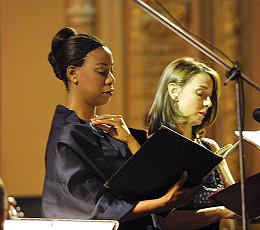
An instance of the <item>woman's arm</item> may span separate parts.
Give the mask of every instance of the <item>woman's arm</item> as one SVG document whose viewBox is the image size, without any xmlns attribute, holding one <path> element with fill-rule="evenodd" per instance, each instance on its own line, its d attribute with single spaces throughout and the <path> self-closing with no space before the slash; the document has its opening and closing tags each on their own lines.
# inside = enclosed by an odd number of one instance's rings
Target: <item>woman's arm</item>
<svg viewBox="0 0 260 230">
<path fill-rule="evenodd" d="M 168 215 L 166 218 L 158 217 L 160 224 L 164 230 L 176 229 L 189 230 L 193 230 L 204 227 L 222 219 L 227 219 L 231 218 L 235 219 L 239 217 L 234 213 L 226 208 L 222 206 L 217 206 L 219 207 L 214 207 L 206 208 L 198 210 L 176 210 Z M 218 167 L 220 174 L 225 186 L 231 185 L 234 181 L 229 169 L 226 161 L 223 160 Z M 217 151 L 219 148 L 218 144 L 212 139 L 204 138 L 210 146 L 213 152 Z"/>
<path fill-rule="evenodd" d="M 224 160 L 226 159 L 222 160 L 220 164 L 218 165 L 218 169 L 220 174 L 225 187 L 226 187 L 235 183 L 235 182 L 232 175 L 230 171 L 226 160 Z M 208 138 L 204 138 L 209 144 L 213 152 L 215 152 L 219 149 L 220 149 L 219 145 L 213 140 Z"/>
<path fill-rule="evenodd" d="M 236 214 L 222 206 L 217 206 L 219 207 L 203 208 L 205 209 L 195 210 L 177 210 L 171 213 L 166 217 L 165 218 L 158 216 L 158 220 L 162 228 L 162 229 L 167 230 L 177 229 L 188 230 L 193 230 L 204 227 L 222 219 L 237 219 L 238 216 Z"/>
<path fill-rule="evenodd" d="M 185 182 L 187 178 L 187 172 L 184 172 L 182 176 L 179 181 L 174 184 L 168 191 L 165 195 L 157 199 L 140 201 L 137 204 L 132 211 L 127 214 L 123 219 L 123 221 L 134 219 L 153 213 L 158 213 L 166 211 L 187 205 L 191 200 L 198 187 L 192 188 L 187 188 L 183 189 L 182 187 Z"/>
<path fill-rule="evenodd" d="M 76 152 L 70 147 L 64 144 L 60 144 L 58 153 L 55 155 L 56 159 L 50 158 L 47 164 L 47 175 L 44 188 L 43 201 L 45 218 L 50 216 L 54 213 L 61 213 L 64 217 L 73 213 L 74 217 L 80 218 L 113 219 L 125 221 L 136 219 L 155 212 L 160 212 L 187 205 L 191 200 L 195 189 L 183 189 L 182 186 L 188 177 L 187 172 L 184 172 L 180 180 L 163 196 L 161 198 L 136 202 L 129 202 L 121 196 L 115 194 L 109 190 L 103 187 L 104 181 L 99 171 L 99 167 L 95 165 L 92 158 L 85 152 Z M 53 168 L 52 164 L 54 160 L 60 165 Z M 74 149 L 78 147 L 73 145 Z M 62 193 L 62 200 L 60 197 Z"/>
<path fill-rule="evenodd" d="M 140 145 L 134 137 L 129 133 L 129 136 L 126 143 L 128 146 L 128 147 L 132 154 L 134 154 L 140 149 Z"/>
<path fill-rule="evenodd" d="M 225 159 L 218 165 L 218 167 L 219 171 L 225 187 L 226 187 L 235 183 L 235 182 L 232 175 L 230 171 L 227 163 Z"/>
</svg>

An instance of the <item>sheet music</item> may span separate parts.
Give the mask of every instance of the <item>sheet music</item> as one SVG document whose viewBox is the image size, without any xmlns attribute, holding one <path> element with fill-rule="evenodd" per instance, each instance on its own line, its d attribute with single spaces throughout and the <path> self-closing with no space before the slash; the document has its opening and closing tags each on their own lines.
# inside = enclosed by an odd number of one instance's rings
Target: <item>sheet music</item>
<svg viewBox="0 0 260 230">
<path fill-rule="evenodd" d="M 228 144 L 227 146 L 227 150 L 222 153 L 222 157 L 225 158 L 226 158 L 228 154 L 234 151 L 238 145 L 240 141 L 235 142 L 237 143 L 232 144 Z M 225 148 L 225 146 L 220 149 L 221 150 L 223 148 Z"/>
<path fill-rule="evenodd" d="M 250 143 L 254 145 L 259 149 L 260 149 L 260 130 L 256 131 L 244 131 L 242 132 L 243 138 L 244 139 Z M 238 137 L 239 136 L 239 132 L 237 131 L 235 131 L 235 133 Z"/>
<path fill-rule="evenodd" d="M 10 220 L 5 220 L 4 223 L 4 230 L 36 230 L 34 229 L 41 230 L 69 230 L 73 229 L 82 230 L 117 230 L 118 228 L 118 222 L 113 220 L 92 220 L 94 221 L 88 220 L 90 221 L 84 220 L 77 220 L 55 219 L 46 219 L 42 218 L 37 219 L 23 218 L 22 219 Z"/>
</svg>

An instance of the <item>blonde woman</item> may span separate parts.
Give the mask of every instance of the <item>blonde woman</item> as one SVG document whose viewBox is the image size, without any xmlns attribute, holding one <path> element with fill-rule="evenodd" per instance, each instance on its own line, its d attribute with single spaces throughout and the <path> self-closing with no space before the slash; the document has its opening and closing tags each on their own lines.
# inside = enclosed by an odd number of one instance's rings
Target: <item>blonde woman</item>
<svg viewBox="0 0 260 230">
<path fill-rule="evenodd" d="M 218 73 L 214 70 L 203 63 L 192 58 L 186 57 L 175 60 L 166 67 L 161 77 L 155 97 L 150 111 L 148 120 L 149 124 L 149 134 L 153 134 L 162 124 L 171 128 L 197 143 L 215 151 L 219 148 L 218 144 L 213 140 L 204 137 L 205 129 L 214 123 L 218 111 L 220 88 L 220 82 Z M 201 188 L 196 194 L 192 202 L 184 208 L 174 211 L 165 218 L 159 218 L 162 229 L 211 229 L 209 230 L 219 229 L 219 220 L 223 218 L 236 218 L 235 214 L 224 207 L 221 207 L 207 197 L 211 194 L 226 186 L 233 184 L 234 180 L 224 159 L 219 165 L 204 181 Z"/>
</svg>

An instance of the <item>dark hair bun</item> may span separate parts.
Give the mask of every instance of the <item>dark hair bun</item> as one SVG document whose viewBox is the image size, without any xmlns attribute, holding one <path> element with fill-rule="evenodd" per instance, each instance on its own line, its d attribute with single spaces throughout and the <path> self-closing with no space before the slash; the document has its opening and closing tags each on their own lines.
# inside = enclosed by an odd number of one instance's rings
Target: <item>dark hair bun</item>
<svg viewBox="0 0 260 230">
<path fill-rule="evenodd" d="M 66 71 L 68 66 L 72 65 L 78 67 L 82 66 L 85 60 L 86 55 L 93 50 L 103 46 L 103 42 L 96 37 L 92 35 L 84 34 L 78 34 L 73 28 L 65 27 L 58 31 L 54 37 L 52 41 L 51 47 L 51 51 L 49 54 L 48 59 L 50 63 L 57 78 L 63 81 L 68 90 L 68 80 Z"/>
<path fill-rule="evenodd" d="M 61 79 L 59 80 L 64 80 L 64 77 L 62 73 L 60 73 L 59 68 L 57 68 L 56 56 L 59 51 L 69 38 L 73 36 L 77 35 L 77 33 L 75 29 L 68 27 L 64 27 L 66 28 L 63 28 L 57 32 L 52 41 L 51 47 L 51 51 L 48 56 L 48 60 L 52 66 L 55 74 L 57 78 Z"/>
<path fill-rule="evenodd" d="M 69 27 L 66 27 L 64 28 L 57 32 L 57 33 L 53 39 L 51 48 L 53 52 L 58 49 L 71 37 L 77 35 L 76 29 L 75 31 L 74 29 Z"/>
</svg>

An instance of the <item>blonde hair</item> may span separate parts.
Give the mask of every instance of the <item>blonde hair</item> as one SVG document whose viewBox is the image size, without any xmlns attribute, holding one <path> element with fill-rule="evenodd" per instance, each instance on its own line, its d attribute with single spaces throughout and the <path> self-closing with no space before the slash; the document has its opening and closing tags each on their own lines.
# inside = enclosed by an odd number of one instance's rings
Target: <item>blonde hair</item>
<svg viewBox="0 0 260 230">
<path fill-rule="evenodd" d="M 156 93 L 153 103 L 148 116 L 149 134 L 155 132 L 162 124 L 172 129 L 176 129 L 176 124 L 186 123 L 186 118 L 181 114 L 176 103 L 172 103 L 172 100 L 168 92 L 168 86 L 170 83 L 174 83 L 179 86 L 182 87 L 188 83 L 193 76 L 200 73 L 204 73 L 208 74 L 211 78 L 213 82 L 213 89 L 211 98 L 212 104 L 207 113 L 201 124 L 197 126 L 193 126 L 192 133 L 194 138 L 202 135 L 204 129 L 214 123 L 218 112 L 219 99 L 220 93 L 220 81 L 218 73 L 214 70 L 205 64 L 193 58 L 188 57 L 184 57 L 176 60 L 170 63 L 165 69 L 161 76 Z"/>
</svg>

